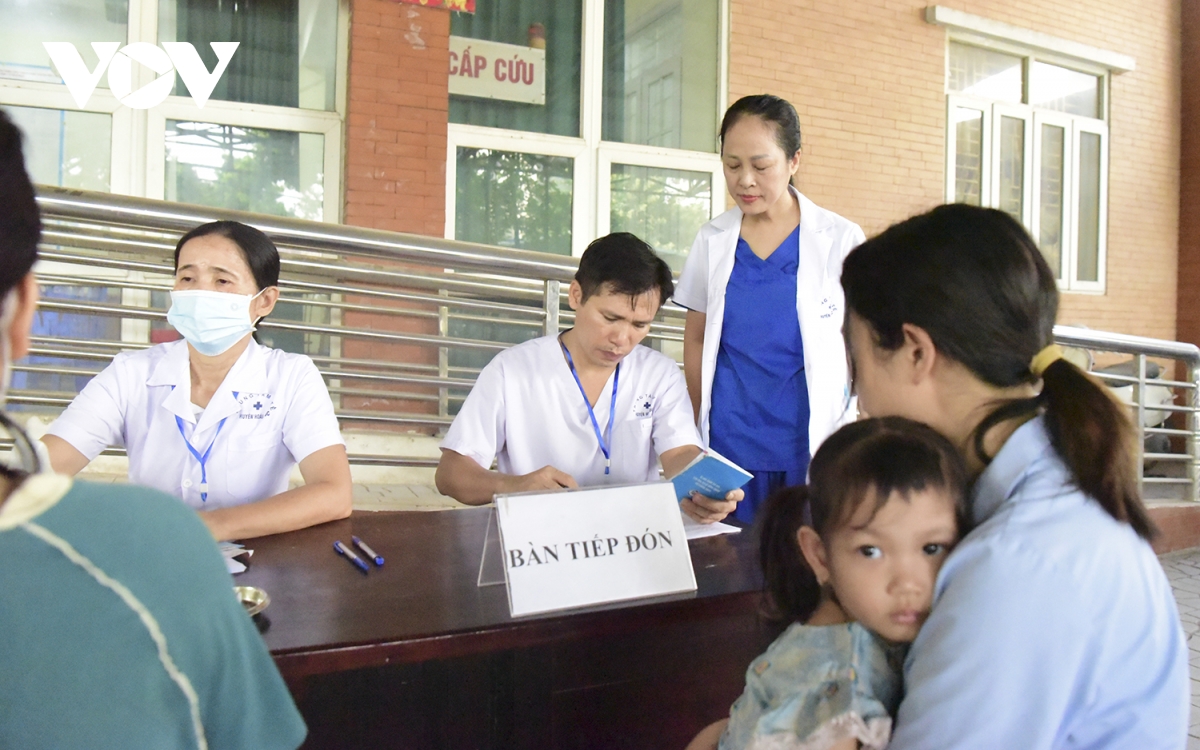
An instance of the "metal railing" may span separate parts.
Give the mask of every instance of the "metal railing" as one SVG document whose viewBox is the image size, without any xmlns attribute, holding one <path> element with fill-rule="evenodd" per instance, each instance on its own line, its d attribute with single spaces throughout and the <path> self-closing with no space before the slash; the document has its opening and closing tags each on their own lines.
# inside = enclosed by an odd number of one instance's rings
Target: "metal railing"
<svg viewBox="0 0 1200 750">
<path fill-rule="evenodd" d="M 1061 345 L 1096 352 L 1132 355 L 1132 374 L 1096 368 L 1093 373 L 1120 395 L 1124 388 L 1131 388 L 1130 397 L 1120 399 L 1131 407 L 1134 421 L 1141 433 L 1138 449 L 1143 467 L 1142 480 L 1143 495 L 1153 499 L 1183 499 L 1200 502 L 1200 348 L 1192 344 L 1057 325 L 1054 330 L 1056 342 Z M 1183 370 L 1182 379 L 1177 379 L 1170 370 L 1158 367 L 1150 358 L 1170 360 Z M 1152 365 L 1171 376 L 1151 377 L 1147 372 Z M 1146 450 L 1146 446 L 1156 444 L 1163 447 Z M 1171 489 L 1183 490 L 1172 494 Z M 1153 399 L 1152 393 L 1161 394 Z"/>
<path fill-rule="evenodd" d="M 258 328 L 266 343 L 310 355 L 327 381 L 342 427 L 437 434 L 448 426 L 482 366 L 497 352 L 512 344 L 569 326 L 574 316 L 563 304 L 578 263 L 574 258 L 360 228 L 83 191 L 40 186 L 38 200 L 45 226 L 38 271 L 43 293 L 30 359 L 16 365 L 17 378 L 9 402 L 50 419 L 69 403 L 83 383 L 123 350 L 136 350 L 173 337 L 164 321 L 173 279 L 173 249 L 179 237 L 194 226 L 217 219 L 234 219 L 257 227 L 273 238 L 281 253 L 280 305 Z M 682 324 L 663 321 L 650 336 L 652 346 L 682 342 Z M 352 454 L 355 463 L 429 466 L 430 460 Z"/>
<path fill-rule="evenodd" d="M 10 402 L 51 417 L 68 404 L 86 378 L 101 370 L 118 351 L 145 348 L 169 332 L 164 320 L 173 278 L 173 248 L 179 236 L 197 225 L 217 219 L 235 219 L 260 228 L 274 240 L 282 253 L 281 304 L 260 326 L 260 334 L 282 348 L 308 353 L 327 381 L 342 427 L 379 431 L 419 431 L 434 435 L 447 427 L 483 364 L 496 352 L 512 344 L 569 327 L 574 316 L 562 303 L 578 262 L 573 258 L 354 227 L 42 186 L 38 198 L 45 226 L 39 271 L 44 293 L 31 359 L 19 363 Z M 1132 375 L 1098 372 L 1111 386 L 1133 385 L 1128 399 L 1144 438 L 1165 439 L 1167 448 L 1144 451 L 1145 486 L 1200 501 L 1200 388 L 1200 349 L 1188 344 L 1060 326 L 1054 330 L 1059 344 L 1099 353 L 1116 353 L 1135 357 Z M 646 342 L 680 359 L 684 309 L 667 304 Z M 1183 363 L 1186 380 L 1151 378 L 1147 373 L 1151 357 Z M 352 453 L 354 463 L 426 466 L 429 460 Z M 64 321 L 98 321 L 96 330 L 72 334 Z M 1148 403 L 1148 392 L 1169 388 L 1172 401 Z"/>
</svg>

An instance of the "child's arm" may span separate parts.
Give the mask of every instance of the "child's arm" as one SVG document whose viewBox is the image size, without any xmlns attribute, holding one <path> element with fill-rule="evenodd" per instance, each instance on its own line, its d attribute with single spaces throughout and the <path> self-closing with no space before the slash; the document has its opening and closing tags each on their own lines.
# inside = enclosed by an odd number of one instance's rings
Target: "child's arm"
<svg viewBox="0 0 1200 750">
<path fill-rule="evenodd" d="M 704 728 L 689 744 L 685 750 L 716 750 L 718 746 L 720 738 L 729 722 L 728 717 L 712 724 Z"/>
</svg>

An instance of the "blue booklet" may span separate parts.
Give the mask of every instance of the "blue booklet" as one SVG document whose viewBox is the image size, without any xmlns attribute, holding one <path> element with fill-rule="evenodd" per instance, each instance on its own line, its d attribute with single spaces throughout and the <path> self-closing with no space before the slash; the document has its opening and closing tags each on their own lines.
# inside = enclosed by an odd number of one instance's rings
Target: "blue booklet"
<svg viewBox="0 0 1200 750">
<path fill-rule="evenodd" d="M 676 497 L 680 499 L 687 497 L 694 491 L 706 496 L 722 500 L 727 493 L 744 485 L 754 476 L 714 451 L 710 449 L 704 451 L 694 459 L 677 475 L 671 479 L 674 486 Z"/>
</svg>

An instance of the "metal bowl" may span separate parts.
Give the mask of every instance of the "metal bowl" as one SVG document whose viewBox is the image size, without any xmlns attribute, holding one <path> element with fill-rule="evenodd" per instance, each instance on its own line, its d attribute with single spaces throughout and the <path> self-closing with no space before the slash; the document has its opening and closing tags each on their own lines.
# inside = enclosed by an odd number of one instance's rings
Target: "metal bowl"
<svg viewBox="0 0 1200 750">
<path fill-rule="evenodd" d="M 253 616 L 263 611 L 270 604 L 270 599 L 266 592 L 256 587 L 248 586 L 235 586 L 234 591 L 249 616 Z"/>
</svg>

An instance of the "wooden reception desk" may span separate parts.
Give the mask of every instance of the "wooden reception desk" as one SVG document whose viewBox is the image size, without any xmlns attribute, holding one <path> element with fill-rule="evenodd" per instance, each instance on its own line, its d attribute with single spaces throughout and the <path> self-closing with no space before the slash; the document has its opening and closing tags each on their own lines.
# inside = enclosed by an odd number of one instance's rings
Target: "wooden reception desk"
<svg viewBox="0 0 1200 750">
<path fill-rule="evenodd" d="M 699 589 L 695 594 L 650 602 L 628 602 L 601 609 L 513 620 L 509 615 L 504 585 L 477 587 L 480 556 L 491 508 L 475 508 L 442 512 L 356 512 L 350 519 L 249 542 L 254 551 L 251 568 L 234 583 L 260 587 L 269 594 L 264 637 L 309 726 L 308 748 L 682 748 L 702 726 L 724 716 L 743 687 L 745 669 L 779 631 L 758 618 L 761 582 L 750 532 L 693 541 L 689 543 Z M 331 549 L 335 539 L 348 544 L 354 533 L 387 559 L 366 576 Z"/>
</svg>

